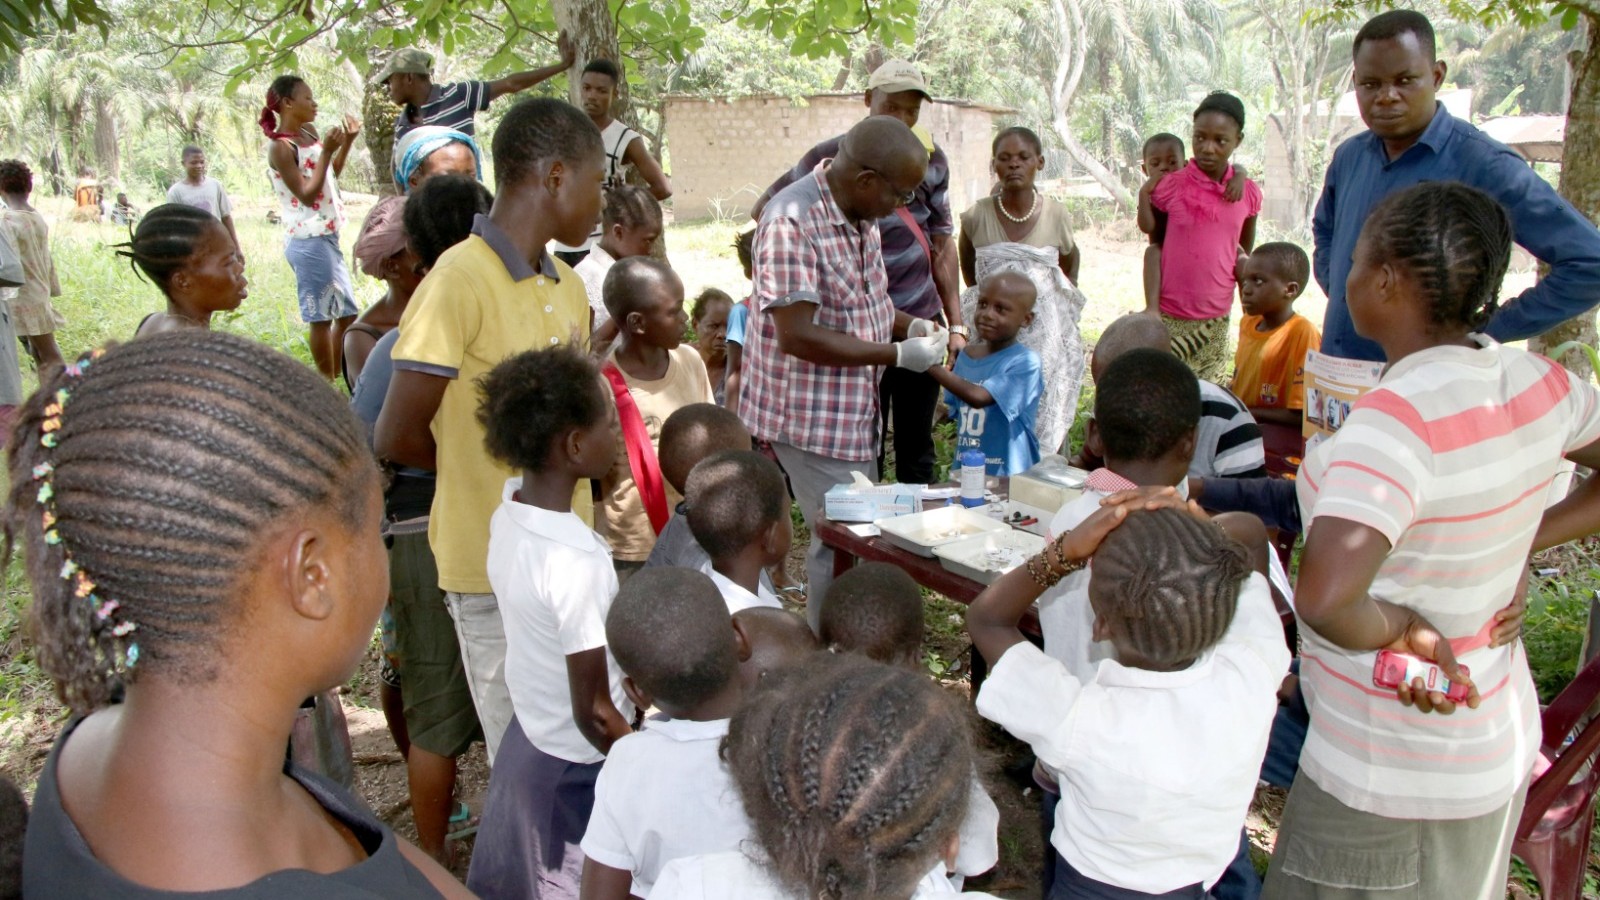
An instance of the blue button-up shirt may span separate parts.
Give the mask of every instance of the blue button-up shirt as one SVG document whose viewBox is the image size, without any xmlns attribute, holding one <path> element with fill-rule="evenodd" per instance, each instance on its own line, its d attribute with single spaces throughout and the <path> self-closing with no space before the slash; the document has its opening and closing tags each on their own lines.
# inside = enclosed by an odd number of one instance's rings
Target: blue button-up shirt
<svg viewBox="0 0 1600 900">
<path fill-rule="evenodd" d="M 1551 188 L 1518 154 L 1439 106 L 1419 141 L 1391 162 L 1380 138 L 1369 131 L 1349 139 L 1335 151 L 1313 219 L 1315 276 L 1329 298 L 1322 331 L 1321 352 L 1341 357 L 1378 361 L 1385 359 L 1380 346 L 1356 334 L 1346 305 L 1345 286 L 1359 234 L 1371 210 L 1386 196 L 1425 181 L 1457 181 L 1486 192 L 1507 208 L 1515 241 L 1551 268 L 1547 277 L 1502 307 L 1484 331 L 1502 343 L 1535 336 L 1600 304 L 1600 230 Z"/>
</svg>

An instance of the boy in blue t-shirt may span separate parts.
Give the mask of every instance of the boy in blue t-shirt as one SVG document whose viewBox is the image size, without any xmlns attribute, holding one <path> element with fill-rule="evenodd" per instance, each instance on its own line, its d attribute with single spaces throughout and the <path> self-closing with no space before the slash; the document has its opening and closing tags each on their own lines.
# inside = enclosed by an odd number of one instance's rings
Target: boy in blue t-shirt
<svg viewBox="0 0 1600 900">
<path fill-rule="evenodd" d="M 1021 273 L 1008 272 L 991 275 L 980 283 L 974 323 L 979 340 L 964 347 L 951 370 L 937 365 L 927 371 L 945 390 L 945 401 L 959 424 L 958 442 L 975 439 L 985 455 L 989 475 L 1010 475 L 1024 472 L 1041 458 L 1035 431 L 1036 414 L 1043 389 L 1041 364 L 1036 352 L 1017 342 L 1018 331 L 1032 323 L 1037 291 L 1032 281 Z"/>
</svg>

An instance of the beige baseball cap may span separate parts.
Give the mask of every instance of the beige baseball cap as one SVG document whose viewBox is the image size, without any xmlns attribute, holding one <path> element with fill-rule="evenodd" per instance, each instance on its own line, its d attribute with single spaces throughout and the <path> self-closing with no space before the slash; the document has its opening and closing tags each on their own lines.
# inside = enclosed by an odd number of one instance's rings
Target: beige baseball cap
<svg viewBox="0 0 1600 900">
<path fill-rule="evenodd" d="M 895 93 L 907 91 L 914 91 L 920 93 L 927 99 L 932 99 L 922 74 L 914 64 L 903 60 L 887 60 L 869 76 L 867 90 Z"/>
<path fill-rule="evenodd" d="M 414 48 L 403 48 L 394 52 L 371 80 L 373 84 L 382 84 L 391 76 L 397 74 L 412 74 L 431 75 L 433 67 L 433 56 L 424 51 Z"/>
</svg>

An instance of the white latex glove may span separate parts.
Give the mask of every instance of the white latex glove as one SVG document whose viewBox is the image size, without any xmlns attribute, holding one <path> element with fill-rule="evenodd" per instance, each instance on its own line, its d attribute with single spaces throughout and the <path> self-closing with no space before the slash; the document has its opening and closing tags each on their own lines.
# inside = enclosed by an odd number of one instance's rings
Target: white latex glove
<svg viewBox="0 0 1600 900">
<path fill-rule="evenodd" d="M 926 319 L 914 319 L 907 328 L 907 338 L 916 338 L 930 336 L 941 330 L 937 322 Z"/>
<path fill-rule="evenodd" d="M 932 366 L 940 363 L 945 359 L 948 343 L 948 332 L 940 330 L 932 334 L 908 339 L 897 344 L 896 366 L 917 372 L 925 372 Z"/>
</svg>

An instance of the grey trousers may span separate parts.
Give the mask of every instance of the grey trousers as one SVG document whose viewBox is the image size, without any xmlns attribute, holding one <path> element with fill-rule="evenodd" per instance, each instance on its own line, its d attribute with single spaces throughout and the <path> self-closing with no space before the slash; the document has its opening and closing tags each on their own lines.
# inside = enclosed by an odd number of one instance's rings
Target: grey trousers
<svg viewBox="0 0 1600 900">
<path fill-rule="evenodd" d="M 874 460 L 851 461 L 834 459 L 800 449 L 792 445 L 774 442 L 772 448 L 786 474 L 805 521 L 812 534 L 806 561 L 807 583 L 807 619 L 813 630 L 820 633 L 820 618 L 825 594 L 833 576 L 834 553 L 815 537 L 816 522 L 821 519 L 826 491 L 835 485 L 850 483 L 857 472 L 876 480 L 876 464 Z"/>
<path fill-rule="evenodd" d="M 1355 810 L 1328 794 L 1303 771 L 1294 781 L 1283 815 L 1263 894 L 1264 900 L 1498 900 L 1504 896 L 1512 841 L 1529 785 L 1526 781 L 1511 800 L 1498 810 L 1476 818 L 1457 820 L 1397 820 Z"/>
</svg>

